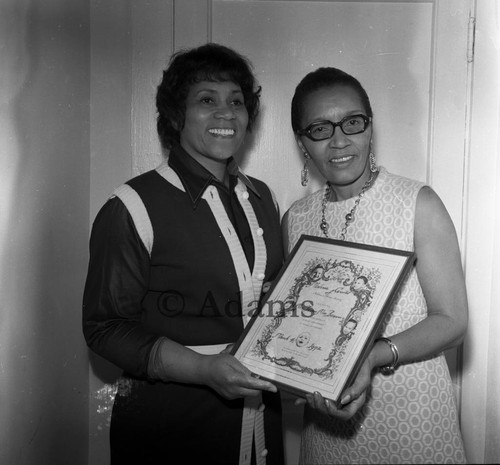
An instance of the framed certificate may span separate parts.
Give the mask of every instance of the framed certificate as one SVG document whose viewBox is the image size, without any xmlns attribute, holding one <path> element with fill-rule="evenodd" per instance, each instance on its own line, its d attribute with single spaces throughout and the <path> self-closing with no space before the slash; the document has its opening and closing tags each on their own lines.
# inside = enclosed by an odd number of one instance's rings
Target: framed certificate
<svg viewBox="0 0 500 465">
<path fill-rule="evenodd" d="M 279 385 L 299 395 L 318 391 L 326 398 L 338 403 L 341 392 L 352 382 L 380 331 L 381 327 L 401 284 L 413 265 L 415 254 L 410 252 L 304 235 L 299 240 L 272 286 L 262 301 L 232 352 L 236 358 L 254 373 Z"/>
</svg>

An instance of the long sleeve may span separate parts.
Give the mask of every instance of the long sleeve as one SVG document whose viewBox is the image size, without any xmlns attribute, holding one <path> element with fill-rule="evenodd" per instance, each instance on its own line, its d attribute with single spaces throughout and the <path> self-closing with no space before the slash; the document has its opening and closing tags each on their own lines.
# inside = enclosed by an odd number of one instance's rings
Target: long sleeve
<svg viewBox="0 0 500 465">
<path fill-rule="evenodd" d="M 150 351 L 157 340 L 159 336 L 146 332 L 141 322 L 141 303 L 146 293 L 149 280 L 149 256 L 123 203 L 117 198 L 113 198 L 104 205 L 94 221 L 90 242 L 90 260 L 83 300 L 83 330 L 88 346 L 96 353 L 117 365 L 131 375 L 142 377 L 146 377 Z"/>
</svg>

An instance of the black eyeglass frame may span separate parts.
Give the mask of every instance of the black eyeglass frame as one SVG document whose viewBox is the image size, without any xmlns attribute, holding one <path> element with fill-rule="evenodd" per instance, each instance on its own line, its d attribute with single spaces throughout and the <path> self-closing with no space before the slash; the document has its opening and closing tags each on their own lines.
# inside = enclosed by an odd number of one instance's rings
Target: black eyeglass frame
<svg viewBox="0 0 500 465">
<path fill-rule="evenodd" d="M 333 136 L 335 132 L 335 128 L 338 126 L 345 135 L 353 135 L 360 134 L 366 131 L 370 123 L 372 118 L 367 116 L 363 114 L 356 114 L 354 115 L 350 115 L 345 117 L 341 120 L 337 122 L 333 122 L 329 120 L 322 120 L 313 122 L 304 129 L 297 131 L 297 135 L 304 135 L 313 141 L 320 141 L 324 140 L 329 139 Z M 341 125 L 345 122 L 351 119 L 357 117 L 361 117 L 364 122 L 364 126 L 362 130 L 356 132 L 346 133 Z M 333 128 L 330 136 L 318 139 L 319 138 L 312 138 L 311 131 L 314 126 L 320 125 L 326 123 L 331 124 Z"/>
</svg>

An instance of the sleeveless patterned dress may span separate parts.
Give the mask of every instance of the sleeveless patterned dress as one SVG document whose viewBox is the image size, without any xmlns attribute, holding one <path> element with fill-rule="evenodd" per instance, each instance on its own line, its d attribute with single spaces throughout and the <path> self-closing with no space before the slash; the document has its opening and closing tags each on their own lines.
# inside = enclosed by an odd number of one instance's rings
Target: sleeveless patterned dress
<svg viewBox="0 0 500 465">
<path fill-rule="evenodd" d="M 392 375 L 374 374 L 365 405 L 348 421 L 337 420 L 321 414 L 306 406 L 300 458 L 302 465 L 322 465 L 356 463 L 466 463 L 466 459 L 459 424 L 455 395 L 444 354 L 440 354 L 430 359 L 399 366 Z M 413 251 L 414 221 L 417 195 L 424 184 L 391 174 L 382 168 L 372 187 L 364 194 L 356 211 L 354 220 L 347 229 L 346 240 L 360 243 Z M 427 307 L 415 268 L 407 277 L 383 326 L 383 336 L 389 337 L 410 328 L 426 317 Z M 289 211 L 288 233 L 290 250 L 302 234 L 322 236 L 320 228 L 322 199 L 326 191 L 322 189 L 294 203 Z M 346 214 L 354 205 L 355 197 L 344 201 L 327 203 L 326 215 L 330 238 L 339 238 Z"/>
</svg>

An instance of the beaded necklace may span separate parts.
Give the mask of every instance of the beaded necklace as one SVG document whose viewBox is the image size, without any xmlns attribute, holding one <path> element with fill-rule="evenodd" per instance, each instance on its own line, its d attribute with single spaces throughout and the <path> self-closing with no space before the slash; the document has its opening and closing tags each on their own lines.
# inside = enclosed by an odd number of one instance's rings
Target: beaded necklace
<svg viewBox="0 0 500 465">
<path fill-rule="evenodd" d="M 357 197 L 353 206 L 349 212 L 345 215 L 345 223 L 341 231 L 340 240 L 345 241 L 345 238 L 348 226 L 355 220 L 355 213 L 359 205 L 361 199 L 365 192 L 370 188 L 378 174 L 378 170 L 374 171 L 370 171 L 370 176 L 363 186 Z M 322 205 L 321 207 L 322 211 L 320 227 L 325 237 L 329 239 L 329 225 L 326 220 L 326 208 L 332 189 L 329 182 L 327 182 L 324 196 L 322 200 Z"/>
</svg>

